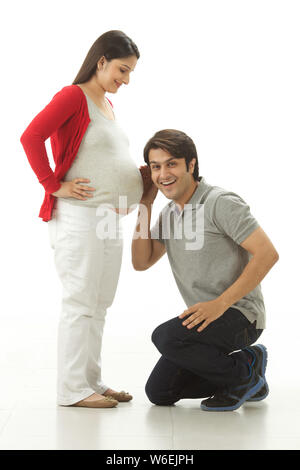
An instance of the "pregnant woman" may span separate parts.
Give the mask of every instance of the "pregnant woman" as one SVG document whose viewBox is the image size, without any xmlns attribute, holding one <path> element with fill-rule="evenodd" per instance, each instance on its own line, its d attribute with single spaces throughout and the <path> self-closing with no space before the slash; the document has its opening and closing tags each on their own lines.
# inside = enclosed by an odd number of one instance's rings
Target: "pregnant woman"
<svg viewBox="0 0 300 470">
<path fill-rule="evenodd" d="M 140 56 L 137 45 L 121 31 L 112 30 L 105 33 L 96 40 L 90 49 L 72 85 L 64 86 L 31 122 L 22 135 L 20 139 L 30 164 L 38 179 L 45 189 L 45 196 L 39 216 L 48 223 L 51 245 L 54 250 L 56 269 L 63 286 L 62 307 L 58 328 L 57 405 L 104 408 L 117 406 L 120 401 L 129 401 L 133 397 L 125 391 L 117 392 L 104 383 L 101 374 L 101 345 L 107 307 L 112 305 L 116 290 L 120 271 L 122 254 L 122 239 L 121 214 L 127 213 L 130 206 L 139 202 L 143 192 L 143 180 L 139 170 L 130 156 L 128 139 L 120 127 L 115 117 L 112 106 L 105 93 L 116 93 L 123 84 L 127 84 Z M 104 232 L 105 225 L 99 223 L 99 208 L 106 206 L 116 220 L 114 236 L 107 237 Z M 56 165 L 54 173 L 49 164 L 45 142 L 50 137 L 53 156 Z M 120 195 L 123 201 L 121 210 L 119 206 Z"/>
</svg>

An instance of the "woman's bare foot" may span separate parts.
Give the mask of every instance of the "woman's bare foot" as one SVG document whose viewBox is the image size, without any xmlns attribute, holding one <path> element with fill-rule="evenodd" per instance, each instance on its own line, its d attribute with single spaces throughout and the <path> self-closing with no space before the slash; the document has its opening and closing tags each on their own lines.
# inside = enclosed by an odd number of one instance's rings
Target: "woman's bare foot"
<svg viewBox="0 0 300 470">
<path fill-rule="evenodd" d="M 88 401 L 92 401 L 101 399 L 105 398 L 103 397 L 105 396 L 100 394 L 94 393 L 88 397 L 83 400 Z"/>
<path fill-rule="evenodd" d="M 108 396 L 112 394 L 117 393 L 115 390 L 109 388 L 109 389 L 106 390 L 103 395 L 106 396 Z"/>
</svg>

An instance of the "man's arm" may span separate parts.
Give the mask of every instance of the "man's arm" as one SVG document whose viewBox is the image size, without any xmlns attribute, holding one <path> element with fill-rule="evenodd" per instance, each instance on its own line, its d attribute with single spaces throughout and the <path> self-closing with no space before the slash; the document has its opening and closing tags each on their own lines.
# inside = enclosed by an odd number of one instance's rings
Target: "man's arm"
<svg viewBox="0 0 300 470">
<path fill-rule="evenodd" d="M 236 302 L 253 290 L 263 279 L 273 266 L 278 260 L 279 256 L 271 241 L 261 227 L 259 227 L 240 244 L 246 250 L 253 255 L 251 259 L 244 269 L 242 273 L 236 281 L 219 297 L 219 301 L 224 305 L 225 309 L 227 309 Z"/>
<path fill-rule="evenodd" d="M 152 207 L 152 203 L 141 201 L 138 216 L 138 221 L 132 242 L 132 262 L 134 269 L 140 271 L 148 269 L 162 257 L 166 251 L 164 244 L 151 238 L 150 226 Z"/>
<path fill-rule="evenodd" d="M 218 318 L 233 304 L 253 290 L 263 279 L 273 266 L 278 260 L 279 256 L 272 243 L 262 228 L 258 227 L 240 245 L 253 255 L 250 261 L 245 267 L 243 271 L 236 281 L 217 298 L 211 301 L 196 304 L 183 312 L 178 318 L 189 317 L 182 323 L 189 328 L 192 328 L 203 321 L 203 325 L 196 330 L 200 332 L 210 323 Z"/>
<path fill-rule="evenodd" d="M 166 251 L 164 244 L 151 238 L 150 224 L 151 220 L 152 205 L 156 197 L 158 191 L 151 179 L 151 174 L 150 169 L 146 166 L 142 166 L 140 169 L 143 179 L 144 187 L 144 192 L 140 203 L 138 215 L 138 221 L 135 230 L 132 243 L 132 262 L 134 269 L 141 271 L 149 268 L 161 258 Z"/>
</svg>

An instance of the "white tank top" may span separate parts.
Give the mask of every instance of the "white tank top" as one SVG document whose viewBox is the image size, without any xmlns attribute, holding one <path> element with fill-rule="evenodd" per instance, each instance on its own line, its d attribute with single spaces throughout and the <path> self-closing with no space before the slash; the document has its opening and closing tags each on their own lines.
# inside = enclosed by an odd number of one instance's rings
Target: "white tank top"
<svg viewBox="0 0 300 470">
<path fill-rule="evenodd" d="M 87 198 L 85 201 L 74 198 L 60 198 L 65 201 L 72 204 L 90 207 L 97 207 L 101 204 L 109 204 L 116 208 L 120 207 L 120 201 L 119 197 L 123 195 L 121 206 L 129 208 L 131 205 L 139 203 L 143 192 L 143 184 L 140 172 L 130 155 L 129 150 L 129 141 L 126 135 L 120 127 L 116 120 L 111 120 L 104 115 L 96 104 L 85 94 L 87 101 L 89 115 L 91 120 L 81 142 L 78 152 L 71 167 L 65 175 L 64 181 L 70 181 L 78 177 L 91 179 L 89 183 L 82 183 L 97 189 L 92 192 L 94 198 Z"/>
</svg>

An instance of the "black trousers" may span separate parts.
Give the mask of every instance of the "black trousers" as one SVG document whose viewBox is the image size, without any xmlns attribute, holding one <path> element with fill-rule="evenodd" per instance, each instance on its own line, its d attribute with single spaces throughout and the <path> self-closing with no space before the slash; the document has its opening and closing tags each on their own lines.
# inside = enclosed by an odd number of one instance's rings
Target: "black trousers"
<svg viewBox="0 0 300 470">
<path fill-rule="evenodd" d="M 248 356 L 242 349 L 256 342 L 263 330 L 256 328 L 256 321 L 252 324 L 240 311 L 234 308 L 228 308 L 221 317 L 211 323 L 201 332 L 197 332 L 198 325 L 190 330 L 181 324 L 184 320 L 176 317 L 158 326 L 152 334 L 152 341 L 162 355 L 153 370 L 145 386 L 146 394 L 151 402 L 158 405 L 170 405 L 183 398 L 204 398 L 212 395 L 228 386 L 237 386 L 242 379 L 249 375 Z"/>
</svg>

